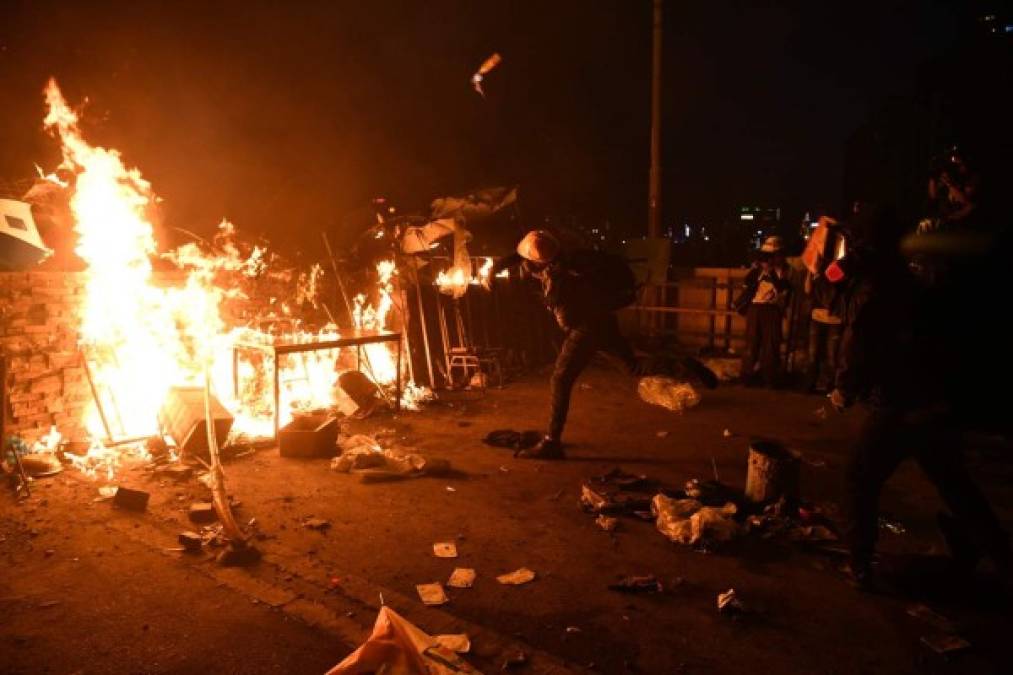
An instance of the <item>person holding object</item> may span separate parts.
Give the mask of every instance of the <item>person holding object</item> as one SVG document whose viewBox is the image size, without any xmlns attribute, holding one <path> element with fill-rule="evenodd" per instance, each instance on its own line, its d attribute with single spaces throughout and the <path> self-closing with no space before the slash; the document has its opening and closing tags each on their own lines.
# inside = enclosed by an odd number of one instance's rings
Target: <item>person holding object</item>
<svg viewBox="0 0 1013 675">
<path fill-rule="evenodd" d="M 635 302 L 637 285 L 632 271 L 622 256 L 594 250 L 565 250 L 555 236 L 544 230 L 535 230 L 527 233 L 517 246 L 516 253 L 497 261 L 490 271 L 489 280 L 504 269 L 519 265 L 522 277 L 539 282 L 542 299 L 564 333 L 564 340 L 550 380 L 551 398 L 548 430 L 543 439 L 532 449 L 519 451 L 518 457 L 541 459 L 560 459 L 565 456 L 561 440 L 569 409 L 571 393 L 578 377 L 599 351 L 616 358 L 630 374 L 646 375 L 653 366 L 637 359 L 630 344 L 620 332 L 616 311 Z M 709 387 L 717 386 L 717 377 L 699 362 L 682 365 Z"/>
<path fill-rule="evenodd" d="M 763 242 L 756 260 L 745 277 L 741 291 L 735 302 L 736 309 L 746 317 L 746 349 L 742 365 L 742 381 L 748 385 L 755 385 L 759 376 L 768 387 L 780 383 L 780 349 L 782 338 L 782 320 L 791 289 L 781 236 L 769 236 Z"/>
<path fill-rule="evenodd" d="M 817 227 L 812 233 L 801 257 L 807 271 L 803 289 L 810 303 L 810 319 L 808 331 L 808 361 L 804 387 L 806 392 L 813 393 L 823 390 L 823 371 L 825 366 L 831 389 L 836 369 L 837 353 L 842 331 L 842 307 L 843 295 L 838 286 L 831 283 L 823 274 L 828 265 L 846 254 L 846 240 L 836 220 L 828 216 L 820 216 Z"/>
</svg>

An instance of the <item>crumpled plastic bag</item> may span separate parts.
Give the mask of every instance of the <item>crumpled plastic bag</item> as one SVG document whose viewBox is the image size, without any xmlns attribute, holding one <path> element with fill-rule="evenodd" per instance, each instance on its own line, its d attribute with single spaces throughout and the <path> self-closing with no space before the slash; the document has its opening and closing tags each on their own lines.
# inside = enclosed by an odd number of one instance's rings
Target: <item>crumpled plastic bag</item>
<svg viewBox="0 0 1013 675">
<path fill-rule="evenodd" d="M 367 641 L 330 670 L 327 675 L 346 675 L 382 672 L 386 675 L 453 675 L 459 673 L 482 675 L 451 650 L 440 645 L 436 638 L 429 635 L 385 605 L 380 609 L 372 633 Z"/>
<path fill-rule="evenodd" d="M 672 542 L 690 545 L 703 541 L 722 542 L 730 540 L 737 534 L 739 527 L 733 518 L 737 511 L 735 504 L 730 502 L 721 507 L 707 507 L 695 499 L 674 499 L 660 493 L 652 499 L 651 509 L 656 518 L 656 528 Z"/>
<path fill-rule="evenodd" d="M 739 527 L 733 518 L 738 509 L 734 503 L 728 502 L 724 507 L 703 507 L 691 516 L 692 543 L 704 540 L 715 542 L 725 542 L 730 540 L 737 534 Z"/>
<path fill-rule="evenodd" d="M 699 404 L 701 399 L 700 395 L 694 387 L 688 383 L 662 376 L 648 376 L 640 379 L 638 386 L 638 393 L 641 399 L 647 403 L 663 407 L 674 412 L 680 413 Z"/>
<path fill-rule="evenodd" d="M 331 469 L 340 473 L 358 472 L 364 480 L 380 480 L 429 475 L 446 474 L 450 469 L 449 461 L 442 459 L 430 458 L 417 452 L 414 447 L 406 446 L 383 447 L 377 437 L 359 434 L 351 436 L 339 436 L 337 443 L 343 453 L 339 456 L 331 459 Z"/>
<path fill-rule="evenodd" d="M 651 509 L 656 518 L 656 528 L 671 541 L 683 544 L 689 544 L 694 543 L 690 516 L 703 507 L 700 501 L 693 499 L 673 499 L 659 493 L 652 500 Z"/>
</svg>

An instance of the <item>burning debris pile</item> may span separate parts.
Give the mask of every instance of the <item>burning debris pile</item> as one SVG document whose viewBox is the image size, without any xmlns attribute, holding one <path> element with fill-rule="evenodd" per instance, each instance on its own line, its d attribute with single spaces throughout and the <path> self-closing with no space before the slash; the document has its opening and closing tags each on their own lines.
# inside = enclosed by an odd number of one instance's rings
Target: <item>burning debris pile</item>
<svg viewBox="0 0 1013 675">
<path fill-rule="evenodd" d="M 88 474 L 113 476 L 123 458 L 151 459 L 143 440 L 161 437 L 166 430 L 166 407 L 179 390 L 208 391 L 231 440 L 268 438 L 297 414 L 318 410 L 355 410 L 337 382 L 341 373 L 361 367 L 388 399 L 399 376 L 395 354 L 400 336 L 351 348 L 314 349 L 280 355 L 277 351 L 237 350 L 237 345 L 308 344 L 338 340 L 345 334 L 386 333 L 394 322 L 396 266 L 391 259 L 376 263 L 376 290 L 357 295 L 347 308 L 351 327 L 339 329 L 330 309 L 321 299 L 326 276 L 319 264 L 299 272 L 262 246 L 242 243 L 233 224 L 223 220 L 214 238 L 162 252 L 156 240 L 151 213 L 159 198 L 137 168 L 129 168 L 118 151 L 91 145 L 82 134 L 77 113 L 66 103 L 55 81 L 50 81 L 45 91 L 48 110 L 44 125 L 62 143 L 61 183 L 65 182 L 77 243 L 76 252 L 87 268 L 75 277 L 78 287 L 64 321 L 77 327 L 77 335 L 64 335 L 58 351 L 73 361 L 79 421 L 63 415 L 61 396 L 66 393 L 61 378 L 19 379 L 21 373 L 53 364 L 38 362 L 34 344 L 4 344 L 18 385 L 10 397 L 20 414 L 50 413 L 53 429 L 31 449 L 44 452 L 75 449 L 62 455 Z M 412 383 L 405 387 L 405 405 L 413 408 L 428 392 Z M 57 427 L 71 435 L 65 440 Z"/>
</svg>

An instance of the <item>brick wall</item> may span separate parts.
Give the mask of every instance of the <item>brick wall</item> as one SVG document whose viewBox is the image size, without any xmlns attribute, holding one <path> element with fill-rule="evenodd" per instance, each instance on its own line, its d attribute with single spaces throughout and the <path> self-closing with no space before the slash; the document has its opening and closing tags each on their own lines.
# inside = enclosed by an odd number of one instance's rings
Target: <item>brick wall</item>
<svg viewBox="0 0 1013 675">
<path fill-rule="evenodd" d="M 0 351 L 8 360 L 8 394 L 12 415 L 7 421 L 7 434 L 17 433 L 30 442 L 47 432 L 54 424 L 66 438 L 84 439 L 83 414 L 91 401 L 91 394 L 77 348 L 79 319 L 78 308 L 82 300 L 84 277 L 79 273 L 57 272 L 0 272 Z"/>
</svg>

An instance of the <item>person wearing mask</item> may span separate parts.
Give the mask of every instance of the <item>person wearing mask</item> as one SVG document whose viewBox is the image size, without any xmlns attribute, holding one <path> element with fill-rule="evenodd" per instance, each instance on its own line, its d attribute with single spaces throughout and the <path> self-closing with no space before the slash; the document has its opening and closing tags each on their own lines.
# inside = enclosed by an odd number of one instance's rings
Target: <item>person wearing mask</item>
<svg viewBox="0 0 1013 675">
<path fill-rule="evenodd" d="M 802 254 L 802 261 L 807 271 L 804 283 L 805 294 L 809 300 L 810 314 L 808 333 L 808 360 L 804 387 L 809 394 L 828 389 L 826 382 L 832 383 L 836 370 L 837 354 L 842 331 L 842 294 L 839 287 L 829 282 L 823 273 L 828 265 L 846 254 L 846 241 L 836 219 L 822 215 Z"/>
<path fill-rule="evenodd" d="M 746 347 L 742 365 L 742 379 L 748 385 L 757 384 L 757 377 L 768 386 L 776 386 L 780 381 L 780 353 L 782 338 L 782 322 L 790 291 L 787 266 L 783 252 L 783 244 L 780 236 L 769 236 L 763 241 L 756 260 L 745 277 L 740 293 L 735 302 L 735 306 L 746 318 Z"/>
</svg>

